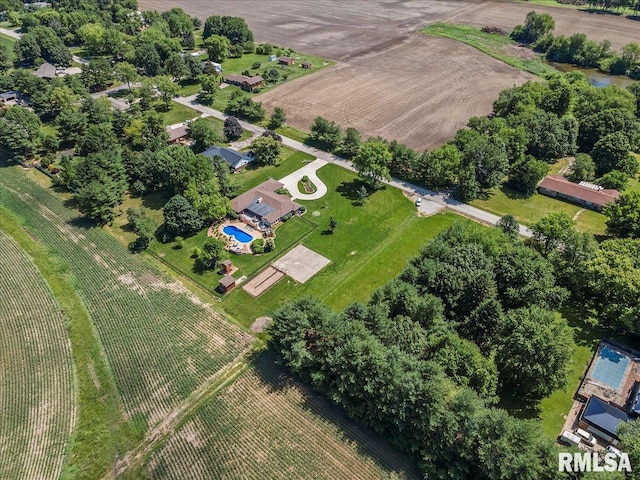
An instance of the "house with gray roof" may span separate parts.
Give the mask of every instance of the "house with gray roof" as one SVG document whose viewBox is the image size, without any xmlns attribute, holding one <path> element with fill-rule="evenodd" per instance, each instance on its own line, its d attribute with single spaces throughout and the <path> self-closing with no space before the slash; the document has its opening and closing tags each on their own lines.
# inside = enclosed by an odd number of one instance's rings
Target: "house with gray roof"
<svg viewBox="0 0 640 480">
<path fill-rule="evenodd" d="M 57 70 L 55 66 L 47 62 L 40 65 L 38 69 L 32 74 L 38 77 L 49 80 L 56 78 L 57 74 Z"/>
<path fill-rule="evenodd" d="M 230 167 L 233 173 L 234 172 L 238 171 L 250 163 L 254 161 L 255 157 L 229 148 L 215 146 L 211 146 L 202 154 L 212 159 L 216 156 L 223 158 Z"/>
<path fill-rule="evenodd" d="M 293 201 L 286 195 L 276 193 L 277 190 L 283 188 L 283 184 L 273 179 L 268 180 L 231 200 L 232 208 L 240 215 L 242 220 L 250 223 L 259 228 L 264 227 L 270 227 L 279 222 L 285 217 L 293 215 L 301 209 L 302 206 Z"/>
<path fill-rule="evenodd" d="M 618 428 L 621 423 L 633 420 L 624 411 L 596 396 L 592 396 L 588 400 L 582 412 L 580 419 L 580 427 L 609 442 L 615 445 L 618 443 Z"/>
</svg>

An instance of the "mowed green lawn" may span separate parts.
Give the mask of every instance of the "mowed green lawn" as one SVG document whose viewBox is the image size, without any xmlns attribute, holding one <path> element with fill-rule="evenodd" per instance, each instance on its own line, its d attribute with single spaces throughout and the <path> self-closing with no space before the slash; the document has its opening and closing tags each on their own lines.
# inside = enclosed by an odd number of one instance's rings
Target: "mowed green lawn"
<svg viewBox="0 0 640 480">
<path fill-rule="evenodd" d="M 199 116 L 199 112 L 176 102 L 171 102 L 170 108 L 168 111 L 164 109 L 164 105 L 159 105 L 155 108 L 163 116 L 163 122 L 165 126 L 181 123 L 195 118 Z"/>
<path fill-rule="evenodd" d="M 331 263 L 304 284 L 299 284 L 287 276 L 255 300 L 239 288 L 224 297 L 222 303 L 224 310 L 242 324 L 249 325 L 259 316 L 272 314 L 278 307 L 295 298 L 310 295 L 316 296 L 336 310 L 340 309 L 355 301 L 367 301 L 372 292 L 400 273 L 405 266 L 408 259 L 417 254 L 420 248 L 428 239 L 462 219 L 452 214 L 442 214 L 427 218 L 419 217 L 412 202 L 396 189 L 386 188 L 373 193 L 367 203 L 361 206 L 354 205 L 354 196 L 361 183 L 353 173 L 329 163 L 318 171 L 319 178 L 328 185 L 328 194 L 320 200 L 301 202 L 308 210 L 304 217 L 318 226 L 305 237 L 302 244 L 329 259 Z M 333 235 L 327 231 L 330 217 L 337 219 L 337 227 Z M 280 236 L 281 227 L 275 232 Z"/>
<path fill-rule="evenodd" d="M 3 34 L 0 34 L 0 45 L 3 45 L 11 49 L 13 49 L 14 46 L 16 42 L 17 41 L 13 38 Z"/>
<path fill-rule="evenodd" d="M 521 223 L 525 225 L 531 225 L 550 213 L 564 211 L 576 220 L 576 228 L 581 231 L 589 232 L 598 235 L 604 235 L 606 228 L 606 217 L 599 213 L 584 209 L 576 205 L 542 195 L 536 193 L 528 198 L 523 197 L 521 193 L 515 191 L 504 185 L 499 189 L 494 189 L 489 192 L 488 198 L 473 200 L 471 205 L 500 216 L 511 214 Z"/>
<path fill-rule="evenodd" d="M 277 180 L 281 179 L 315 159 L 315 157 L 306 153 L 294 150 L 288 147 L 283 147 L 280 156 L 280 160 L 277 165 L 265 166 L 261 166 L 254 164 L 250 164 L 240 172 L 233 175 L 233 179 L 237 181 L 240 186 L 240 191 L 244 192 L 258 185 L 268 179 L 273 178 Z"/>
</svg>

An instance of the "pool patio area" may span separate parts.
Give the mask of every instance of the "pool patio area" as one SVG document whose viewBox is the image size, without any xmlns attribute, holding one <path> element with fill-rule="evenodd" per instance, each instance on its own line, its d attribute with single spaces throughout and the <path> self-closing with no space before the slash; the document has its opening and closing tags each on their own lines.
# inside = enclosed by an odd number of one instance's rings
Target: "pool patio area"
<svg viewBox="0 0 640 480">
<path fill-rule="evenodd" d="M 258 238 L 262 238 L 262 234 L 258 231 L 240 221 L 227 221 L 222 224 L 210 227 L 207 235 L 211 237 L 214 236 L 222 239 L 226 241 L 226 249 L 231 252 L 237 254 L 252 254 L 251 245 L 250 247 L 252 241 Z M 225 233 L 225 228 L 227 228 L 230 227 L 242 233 L 251 237 L 251 241 L 245 242 L 239 241 L 233 234 Z"/>
<path fill-rule="evenodd" d="M 603 340 L 598 347 L 583 379 L 576 396 L 585 400 L 594 395 L 604 399 L 611 403 L 623 408 L 625 404 L 631 389 L 636 381 L 640 380 L 640 365 L 637 360 L 638 353 L 625 346 L 619 345 L 611 341 Z"/>
</svg>

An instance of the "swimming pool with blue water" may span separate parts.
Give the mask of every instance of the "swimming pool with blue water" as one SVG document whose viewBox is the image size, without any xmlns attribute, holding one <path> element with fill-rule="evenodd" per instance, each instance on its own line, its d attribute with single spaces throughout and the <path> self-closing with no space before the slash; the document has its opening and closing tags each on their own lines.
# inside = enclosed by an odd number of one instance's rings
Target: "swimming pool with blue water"
<svg viewBox="0 0 640 480">
<path fill-rule="evenodd" d="M 601 348 L 594 368 L 591 374 L 592 379 L 597 381 L 616 390 L 620 389 L 622 384 L 627 367 L 630 362 L 630 358 L 626 355 L 611 348 L 605 345 Z"/>
<path fill-rule="evenodd" d="M 236 227 L 231 225 L 228 225 L 223 228 L 224 233 L 233 237 L 239 242 L 244 243 L 251 243 L 253 240 L 253 236 Z"/>
</svg>

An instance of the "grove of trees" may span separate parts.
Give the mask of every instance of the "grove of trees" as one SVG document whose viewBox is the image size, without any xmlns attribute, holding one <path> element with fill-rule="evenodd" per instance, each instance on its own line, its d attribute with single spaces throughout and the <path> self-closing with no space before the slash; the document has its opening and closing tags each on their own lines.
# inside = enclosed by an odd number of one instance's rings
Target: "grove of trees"
<svg viewBox="0 0 640 480">
<path fill-rule="evenodd" d="M 397 278 L 375 292 L 367 304 L 354 303 L 338 314 L 314 299 L 299 299 L 277 310 L 270 330 L 270 343 L 288 367 L 352 416 L 418 459 L 425 478 L 528 478 L 533 479 L 556 478 L 557 455 L 534 421 L 516 419 L 494 406 L 499 394 L 534 402 L 565 383 L 573 345 L 573 334 L 564 321 L 558 321 L 554 311 L 567 297 L 566 290 L 555 283 L 552 264 L 537 252 L 496 229 L 492 231 L 471 224 L 457 224 L 426 245 Z M 510 462 L 503 461 L 505 448 Z M 499 450 L 500 455 L 487 454 Z"/>
</svg>

